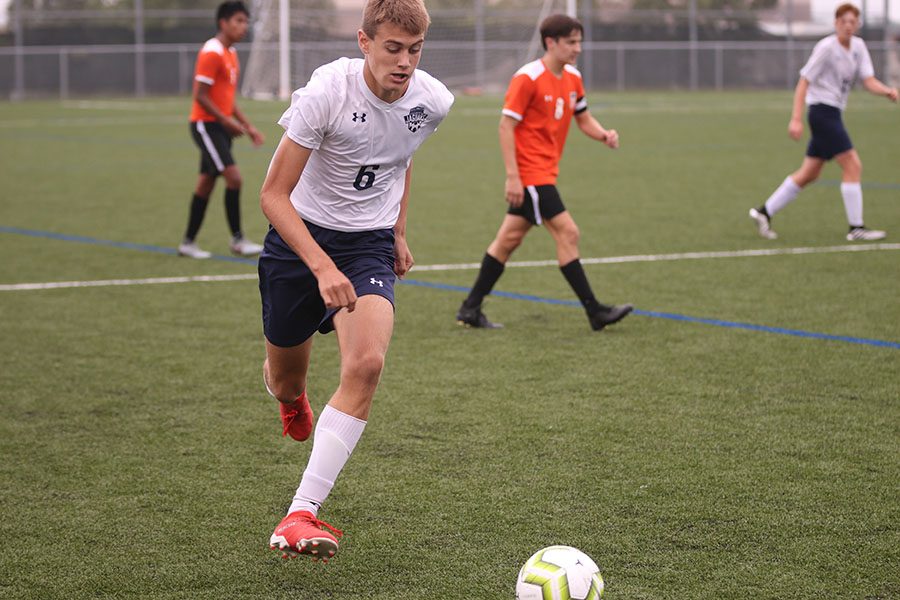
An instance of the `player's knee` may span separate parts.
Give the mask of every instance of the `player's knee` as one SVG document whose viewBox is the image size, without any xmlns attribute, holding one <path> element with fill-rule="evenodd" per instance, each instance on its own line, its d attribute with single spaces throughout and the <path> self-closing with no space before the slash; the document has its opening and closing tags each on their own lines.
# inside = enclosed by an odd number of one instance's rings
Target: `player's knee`
<svg viewBox="0 0 900 600">
<path fill-rule="evenodd" d="M 580 239 L 580 231 L 574 223 L 566 227 L 560 232 L 559 238 L 563 245 L 570 246 L 577 246 Z"/>
<path fill-rule="evenodd" d="M 524 238 L 524 234 L 517 232 L 507 232 L 498 237 L 497 241 L 507 253 L 510 253 L 520 246 Z"/>
<path fill-rule="evenodd" d="M 819 172 L 815 170 L 806 170 L 802 171 L 799 171 L 792 177 L 795 183 L 801 188 L 805 187 L 816 180 L 819 176 Z"/>
<path fill-rule="evenodd" d="M 384 365 L 384 355 L 376 351 L 366 351 L 351 358 L 345 362 L 344 376 L 349 377 L 355 380 L 360 384 L 373 387 L 376 386 L 380 378 Z"/>
<path fill-rule="evenodd" d="M 226 184 L 229 189 L 239 189 L 242 185 L 242 178 L 240 174 L 233 174 L 226 176 Z"/>
</svg>

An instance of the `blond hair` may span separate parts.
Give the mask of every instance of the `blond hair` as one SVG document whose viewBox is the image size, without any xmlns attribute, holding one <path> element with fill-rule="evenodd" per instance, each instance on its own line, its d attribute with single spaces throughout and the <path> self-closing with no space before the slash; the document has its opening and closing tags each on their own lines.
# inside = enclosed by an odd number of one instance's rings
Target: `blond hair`
<svg viewBox="0 0 900 600">
<path fill-rule="evenodd" d="M 378 28 L 383 23 L 389 22 L 398 26 L 411 35 L 425 35 L 430 24 L 430 17 L 425 7 L 423 0 L 368 0 L 364 10 L 361 28 L 368 38 L 374 39 Z"/>
</svg>

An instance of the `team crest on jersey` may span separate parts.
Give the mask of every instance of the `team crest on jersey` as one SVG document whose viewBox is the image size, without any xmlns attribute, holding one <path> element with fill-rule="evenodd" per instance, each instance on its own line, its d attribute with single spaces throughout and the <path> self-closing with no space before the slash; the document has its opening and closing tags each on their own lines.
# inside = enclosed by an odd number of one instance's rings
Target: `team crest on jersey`
<svg viewBox="0 0 900 600">
<path fill-rule="evenodd" d="M 571 109 L 574 110 L 577 102 L 577 93 L 573 91 L 571 91 L 569 96 L 569 100 L 570 100 L 569 104 Z"/>
<path fill-rule="evenodd" d="M 425 122 L 428 116 L 423 106 L 419 105 L 411 109 L 409 113 L 403 118 L 410 132 L 416 132 Z"/>
</svg>

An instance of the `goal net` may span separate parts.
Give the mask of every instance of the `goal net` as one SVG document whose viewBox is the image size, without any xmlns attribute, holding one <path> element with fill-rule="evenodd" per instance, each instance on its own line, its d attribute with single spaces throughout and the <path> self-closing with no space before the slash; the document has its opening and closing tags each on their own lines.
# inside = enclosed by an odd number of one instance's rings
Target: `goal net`
<svg viewBox="0 0 900 600">
<path fill-rule="evenodd" d="M 474 93 L 503 91 L 517 68 L 542 54 L 538 25 L 543 18 L 554 12 L 566 12 L 572 5 L 571 0 L 549 0 L 522 2 L 522 8 L 509 8 L 509 2 L 500 7 L 490 0 L 459 0 L 447 3 L 457 8 L 430 8 L 431 23 L 420 67 L 457 91 Z M 343 56 L 362 57 L 355 40 L 362 13 L 362 0 L 359 7 L 337 7 L 349 2 L 328 0 L 289 0 L 288 14 L 290 43 L 287 49 L 288 63 L 286 90 L 292 90 L 305 84 L 316 67 Z M 279 0 L 254 0 L 251 10 L 254 22 L 251 46 L 242 84 L 243 96 L 258 98 L 283 98 L 279 76 L 282 65 L 279 49 L 281 20 L 279 16 Z"/>
</svg>

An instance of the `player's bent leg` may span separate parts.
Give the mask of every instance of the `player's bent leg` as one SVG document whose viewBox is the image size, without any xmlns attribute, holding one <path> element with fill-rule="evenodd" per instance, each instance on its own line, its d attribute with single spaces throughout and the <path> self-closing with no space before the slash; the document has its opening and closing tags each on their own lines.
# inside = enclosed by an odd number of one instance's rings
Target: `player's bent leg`
<svg viewBox="0 0 900 600">
<path fill-rule="evenodd" d="M 806 156 L 798 170 L 791 174 L 791 178 L 798 187 L 803 188 L 817 180 L 820 175 L 825 163 L 823 159 L 815 157 Z"/>
<path fill-rule="evenodd" d="M 518 215 L 506 214 L 496 235 L 495 238 L 489 246 L 487 252 L 499 261 L 504 264 L 508 261 L 511 255 L 521 244 L 525 237 L 532 227 L 532 224 L 526 219 Z"/>
<path fill-rule="evenodd" d="M 862 163 L 857 151 L 854 149 L 850 149 L 835 156 L 834 161 L 842 168 L 842 182 L 849 183 L 860 183 L 863 168 Z"/>
<path fill-rule="evenodd" d="M 225 199 L 225 206 L 226 216 L 232 237 L 229 247 L 232 253 L 237 256 L 255 256 L 262 252 L 263 246 L 251 241 L 244 236 L 241 225 L 240 200 L 242 177 L 237 164 L 231 164 L 222 171 L 222 175 L 226 182 Z"/>
<path fill-rule="evenodd" d="M 561 272 L 575 293 L 584 308 L 591 327 L 595 332 L 624 319 L 633 309 L 633 304 L 607 305 L 599 302 L 595 297 L 580 261 L 578 245 L 580 235 L 578 227 L 568 211 L 564 211 L 544 222 L 556 243 L 558 258 Z"/>
<path fill-rule="evenodd" d="M 841 193 L 849 228 L 846 238 L 849 241 L 876 241 L 886 238 L 886 231 L 865 228 L 863 217 L 863 196 L 861 182 L 862 164 L 858 154 L 854 148 L 833 157 L 842 169 Z"/>
<path fill-rule="evenodd" d="M 502 324 L 491 322 L 481 310 L 483 299 L 490 293 L 504 271 L 505 265 L 511 255 L 524 239 L 532 225 L 526 218 L 518 215 L 506 214 L 496 235 L 487 250 L 475 282 L 468 296 L 463 302 L 457 312 L 456 317 L 457 323 L 466 327 L 489 329 L 503 328 Z"/>
<path fill-rule="evenodd" d="M 580 257 L 578 246 L 580 238 L 580 232 L 578 227 L 571 215 L 567 210 L 544 222 L 545 226 L 555 241 L 559 266 L 563 266 Z"/>
<path fill-rule="evenodd" d="M 310 437 L 313 427 L 314 416 L 306 392 L 306 381 L 312 345 L 312 337 L 299 345 L 288 348 L 277 347 L 266 340 L 266 359 L 263 365 L 263 376 L 267 391 L 278 401 L 283 429 L 283 435 L 289 435 L 297 441 L 304 441 Z"/>
<path fill-rule="evenodd" d="M 178 255 L 198 259 L 209 259 L 213 253 L 200 249 L 195 240 L 204 219 L 208 204 L 209 197 L 215 186 L 216 175 L 207 173 L 200 173 L 197 182 L 189 210 L 188 224 L 178 250 Z"/>
<path fill-rule="evenodd" d="M 373 397 L 381 376 L 387 351 L 392 334 L 394 319 L 394 307 L 385 297 L 375 294 L 360 296 L 352 313 L 342 309 L 335 315 L 334 322 L 341 358 L 341 369 L 340 384 L 328 404 L 335 409 L 352 417 L 363 420 L 367 419 Z"/>
</svg>

